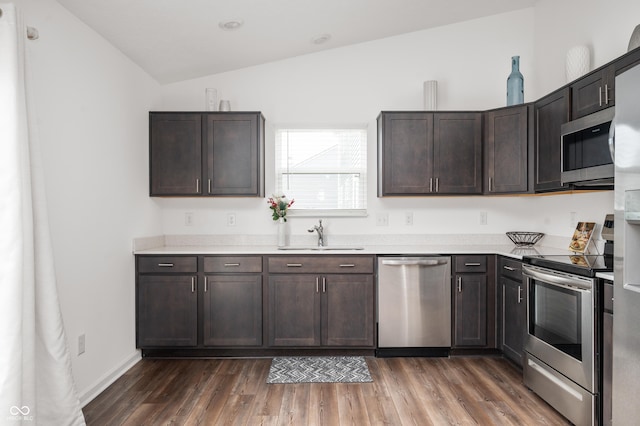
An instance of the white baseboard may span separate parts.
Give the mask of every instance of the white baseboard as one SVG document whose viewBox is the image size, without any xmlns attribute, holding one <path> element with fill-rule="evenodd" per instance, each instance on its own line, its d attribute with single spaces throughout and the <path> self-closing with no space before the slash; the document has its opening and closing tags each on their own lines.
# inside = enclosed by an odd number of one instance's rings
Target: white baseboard
<svg viewBox="0 0 640 426">
<path fill-rule="evenodd" d="M 81 407 L 84 407 L 118 379 L 129 369 L 141 360 L 141 354 L 139 350 L 136 350 L 134 354 L 121 362 L 119 366 L 106 373 L 103 377 L 98 380 L 96 384 L 80 394 L 79 397 Z"/>
</svg>

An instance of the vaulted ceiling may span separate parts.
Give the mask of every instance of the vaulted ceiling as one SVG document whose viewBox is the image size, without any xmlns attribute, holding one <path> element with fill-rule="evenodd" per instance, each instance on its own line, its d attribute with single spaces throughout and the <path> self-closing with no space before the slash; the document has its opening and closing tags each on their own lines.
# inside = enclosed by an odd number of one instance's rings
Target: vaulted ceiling
<svg viewBox="0 0 640 426">
<path fill-rule="evenodd" d="M 109 41 L 161 83 L 180 81 L 223 72 L 329 49 L 450 24 L 534 6 L 535 0 L 240 0 L 57 0 L 62 5 Z M 242 25 L 234 29 L 222 28 L 221 22 L 233 27 L 237 23 Z"/>
</svg>

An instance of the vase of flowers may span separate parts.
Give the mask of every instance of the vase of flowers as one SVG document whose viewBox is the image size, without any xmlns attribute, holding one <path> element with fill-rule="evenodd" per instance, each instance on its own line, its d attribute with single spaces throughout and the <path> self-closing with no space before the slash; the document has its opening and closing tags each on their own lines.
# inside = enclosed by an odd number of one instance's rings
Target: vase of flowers
<svg viewBox="0 0 640 426">
<path fill-rule="evenodd" d="M 287 220 L 286 215 L 289 208 L 294 203 L 294 199 L 289 201 L 285 195 L 277 196 L 273 195 L 267 202 L 272 212 L 272 219 L 277 222 L 278 230 L 278 234 L 277 243 L 280 248 L 287 245 L 287 228 L 286 224 Z"/>
</svg>

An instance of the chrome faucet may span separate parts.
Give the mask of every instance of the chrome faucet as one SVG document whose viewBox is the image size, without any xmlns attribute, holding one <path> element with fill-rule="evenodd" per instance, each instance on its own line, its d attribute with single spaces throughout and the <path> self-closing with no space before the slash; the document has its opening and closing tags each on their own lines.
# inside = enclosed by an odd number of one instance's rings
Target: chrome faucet
<svg viewBox="0 0 640 426">
<path fill-rule="evenodd" d="M 317 230 L 318 236 L 318 246 L 320 247 L 324 246 L 324 231 L 322 223 L 322 222 L 321 218 L 319 221 L 319 225 L 315 225 L 310 229 L 308 229 L 308 232 L 312 233 Z"/>
</svg>

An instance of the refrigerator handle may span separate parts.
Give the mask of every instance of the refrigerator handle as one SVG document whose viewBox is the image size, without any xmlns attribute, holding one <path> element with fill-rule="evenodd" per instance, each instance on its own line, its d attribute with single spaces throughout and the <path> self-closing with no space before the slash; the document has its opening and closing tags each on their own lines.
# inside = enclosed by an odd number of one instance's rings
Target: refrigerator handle
<svg viewBox="0 0 640 426">
<path fill-rule="evenodd" d="M 609 130 L 609 134 L 608 143 L 610 154 L 613 162 L 615 163 L 615 116 L 612 120 Z"/>
</svg>

